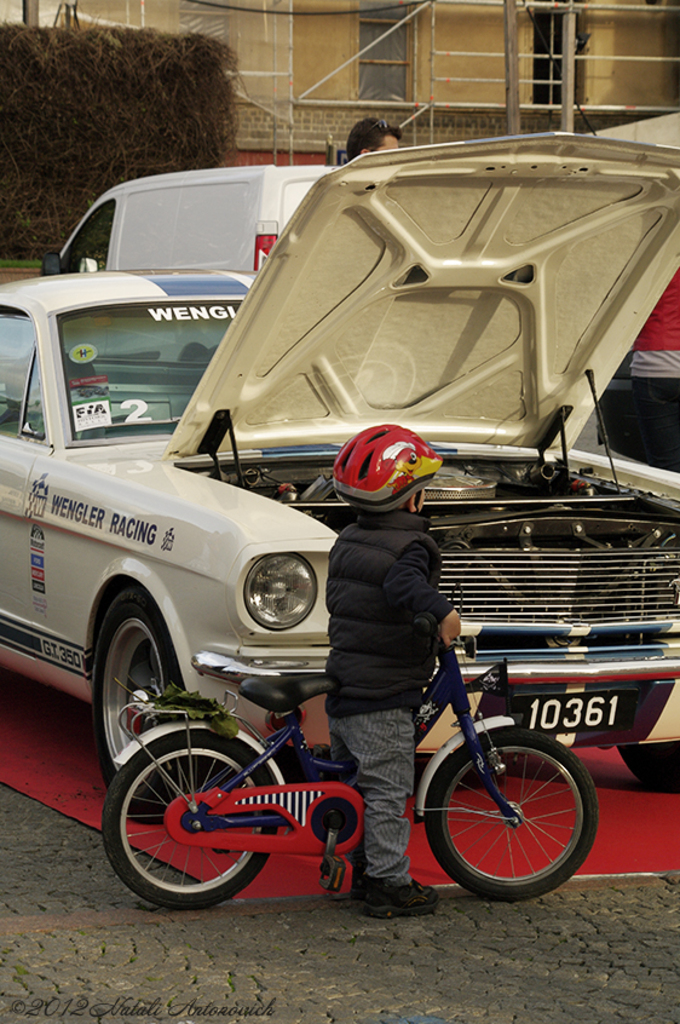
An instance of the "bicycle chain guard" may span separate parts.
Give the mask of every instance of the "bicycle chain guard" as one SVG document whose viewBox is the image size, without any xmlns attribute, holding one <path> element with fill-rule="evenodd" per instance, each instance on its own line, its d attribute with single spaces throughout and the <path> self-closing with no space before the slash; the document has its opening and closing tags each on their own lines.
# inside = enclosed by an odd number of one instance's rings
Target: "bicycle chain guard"
<svg viewBox="0 0 680 1024">
<path fill-rule="evenodd" d="M 197 808 L 195 812 L 190 811 L 188 797 L 178 797 L 170 803 L 165 812 L 164 823 L 169 836 L 181 845 L 233 850 L 312 855 L 325 853 L 329 831 L 324 819 L 336 812 L 340 814 L 344 824 L 338 831 L 334 853 L 346 853 L 357 845 L 363 833 L 363 798 L 354 788 L 336 781 L 321 781 L 308 783 L 240 788 L 227 793 L 217 787 L 204 793 L 196 793 Z"/>
</svg>

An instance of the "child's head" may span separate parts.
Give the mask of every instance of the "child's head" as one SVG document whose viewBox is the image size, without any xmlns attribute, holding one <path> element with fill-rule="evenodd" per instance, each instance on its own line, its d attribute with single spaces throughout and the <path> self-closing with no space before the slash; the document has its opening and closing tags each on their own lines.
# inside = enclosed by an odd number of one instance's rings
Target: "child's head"
<svg viewBox="0 0 680 1024">
<path fill-rule="evenodd" d="M 422 506 L 421 493 L 442 465 L 442 460 L 424 440 L 410 430 L 390 423 L 363 430 L 344 445 L 335 460 L 333 472 L 335 490 L 339 497 L 364 512 L 382 512 L 402 508 L 418 512 Z"/>
</svg>

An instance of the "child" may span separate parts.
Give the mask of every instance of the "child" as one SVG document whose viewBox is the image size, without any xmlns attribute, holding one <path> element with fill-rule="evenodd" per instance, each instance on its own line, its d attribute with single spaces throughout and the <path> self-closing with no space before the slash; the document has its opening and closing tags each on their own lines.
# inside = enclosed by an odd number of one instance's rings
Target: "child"
<svg viewBox="0 0 680 1024">
<path fill-rule="evenodd" d="M 441 566 L 440 550 L 428 534 L 429 522 L 421 516 L 425 488 L 443 462 L 417 434 L 393 424 L 365 429 L 343 446 L 335 461 L 333 474 L 336 493 L 359 511 L 358 522 L 343 529 L 330 553 L 327 593 L 331 650 L 326 669 L 339 683 L 339 690 L 326 698 L 332 756 L 336 759 L 353 759 L 358 765 L 357 784 L 365 800 L 364 847 L 353 852 L 353 896 L 365 899 L 365 913 L 375 917 L 410 916 L 434 912 L 439 897 L 434 889 L 411 879 L 406 853 L 411 827 L 404 815 L 407 797 L 413 792 L 415 747 L 412 709 L 421 706 L 422 690 L 433 674 L 436 654 L 434 641 L 414 633 L 414 615 L 428 611 L 437 618 L 441 640 L 449 646 L 460 632 L 460 618 L 452 606 L 437 590 Z"/>
</svg>

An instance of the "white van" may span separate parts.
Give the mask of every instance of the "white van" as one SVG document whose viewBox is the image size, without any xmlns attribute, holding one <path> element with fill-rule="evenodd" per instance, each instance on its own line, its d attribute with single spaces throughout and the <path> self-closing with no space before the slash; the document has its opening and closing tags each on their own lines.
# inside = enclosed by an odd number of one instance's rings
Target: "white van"
<svg viewBox="0 0 680 1024">
<path fill-rule="evenodd" d="M 48 253 L 43 259 L 42 274 L 49 274 L 113 270 L 195 269 L 259 270 L 282 229 L 313 183 L 332 168 L 322 165 L 284 166 L 267 165 L 190 171 L 143 177 L 115 186 L 98 198 L 59 253 Z"/>
</svg>

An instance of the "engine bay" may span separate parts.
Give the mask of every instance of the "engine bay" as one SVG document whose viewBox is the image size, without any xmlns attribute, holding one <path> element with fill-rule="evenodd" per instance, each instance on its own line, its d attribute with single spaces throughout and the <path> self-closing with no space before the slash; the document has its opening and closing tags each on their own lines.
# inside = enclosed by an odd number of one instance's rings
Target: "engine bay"
<svg viewBox="0 0 680 1024">
<path fill-rule="evenodd" d="M 502 460 L 447 461 L 426 491 L 424 513 L 430 520 L 432 533 L 443 551 L 506 550 L 530 551 L 658 548 L 669 549 L 680 548 L 680 512 L 673 503 L 597 478 L 588 466 L 571 473 L 562 463 L 517 458 Z M 306 454 L 259 454 L 259 458 L 241 456 L 240 479 L 231 462 L 219 467 L 222 479 L 312 516 L 338 532 L 355 518 L 354 511 L 336 497 L 332 482 L 332 460 Z"/>
<path fill-rule="evenodd" d="M 473 628 L 480 648 L 495 645 L 502 634 L 504 648 L 525 647 L 529 636 L 535 649 L 573 643 L 569 638 L 587 631 L 590 645 L 645 644 L 650 634 L 661 634 L 680 621 L 680 512 L 675 503 L 597 476 L 588 465 L 572 471 L 565 462 L 518 456 L 466 458 L 447 455 L 443 467 L 426 490 L 424 511 L 442 554 L 441 589 Z M 355 518 L 354 510 L 335 496 L 332 480 L 333 450 L 243 453 L 238 460 L 222 458 L 209 469 L 204 461 L 183 468 L 219 477 L 224 481 L 291 507 L 339 532 Z"/>
</svg>

